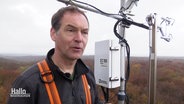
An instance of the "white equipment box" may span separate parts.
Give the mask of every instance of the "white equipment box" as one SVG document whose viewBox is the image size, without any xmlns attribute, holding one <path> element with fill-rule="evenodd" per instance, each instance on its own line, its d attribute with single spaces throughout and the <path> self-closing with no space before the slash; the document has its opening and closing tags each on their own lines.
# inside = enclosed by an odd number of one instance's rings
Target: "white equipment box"
<svg viewBox="0 0 184 104">
<path fill-rule="evenodd" d="M 115 88 L 120 86 L 120 44 L 119 46 L 118 41 L 112 40 L 103 40 L 105 41 L 96 42 L 95 45 L 95 58 L 94 67 L 94 71 L 96 82 L 99 85 L 108 88 Z"/>
</svg>

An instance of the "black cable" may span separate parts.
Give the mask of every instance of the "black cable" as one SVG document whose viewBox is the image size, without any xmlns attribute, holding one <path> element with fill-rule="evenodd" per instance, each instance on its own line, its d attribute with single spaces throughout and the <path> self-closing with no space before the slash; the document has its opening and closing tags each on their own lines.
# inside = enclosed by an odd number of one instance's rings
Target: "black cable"
<svg viewBox="0 0 184 104">
<path fill-rule="evenodd" d="M 102 85 L 101 87 L 105 100 L 106 104 L 109 100 L 109 88 L 106 88 L 106 92 L 105 89 Z"/>
<path fill-rule="evenodd" d="M 126 94 L 125 101 L 126 103 L 129 104 L 129 98 L 127 94 L 126 93 L 126 89 L 127 83 L 129 79 L 130 73 L 130 47 L 128 43 L 124 37 L 120 36 L 120 35 L 117 31 L 117 27 L 119 23 L 120 23 L 124 24 L 124 27 L 126 27 L 126 25 L 130 25 L 130 23 L 126 21 L 124 20 L 126 19 L 123 19 L 119 20 L 115 23 L 114 28 L 114 33 L 116 36 L 120 41 L 120 43 L 123 42 L 125 44 L 127 56 L 127 67 L 126 74 L 125 78 L 126 76 L 125 83 L 125 96 Z"/>
</svg>

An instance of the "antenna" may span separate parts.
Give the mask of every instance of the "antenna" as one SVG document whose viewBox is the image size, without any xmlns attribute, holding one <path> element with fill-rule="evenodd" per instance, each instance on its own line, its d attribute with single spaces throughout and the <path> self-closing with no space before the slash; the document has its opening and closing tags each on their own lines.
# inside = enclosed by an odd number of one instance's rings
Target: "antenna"
<svg viewBox="0 0 184 104">
<path fill-rule="evenodd" d="M 162 36 L 161 35 L 161 39 L 163 39 L 168 42 L 170 42 L 171 38 L 172 40 L 172 35 L 169 31 L 168 33 L 168 27 L 170 27 L 174 24 L 175 20 L 171 18 L 168 17 L 164 18 L 162 16 L 161 21 L 161 22 L 159 26 L 157 26 L 158 32 L 160 32 Z"/>
</svg>

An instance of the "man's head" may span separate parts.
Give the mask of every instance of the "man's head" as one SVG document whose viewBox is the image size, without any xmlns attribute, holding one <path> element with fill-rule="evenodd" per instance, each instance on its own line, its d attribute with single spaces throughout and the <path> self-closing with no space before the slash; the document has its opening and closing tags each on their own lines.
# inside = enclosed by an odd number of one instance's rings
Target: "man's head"
<svg viewBox="0 0 184 104">
<path fill-rule="evenodd" d="M 68 6 L 70 7 L 65 7 L 58 10 L 52 17 L 51 24 L 53 28 L 57 31 L 60 27 L 62 23 L 61 22 L 61 21 L 63 17 L 66 12 L 77 13 L 82 14 L 84 17 L 85 15 L 85 17 L 88 22 L 89 25 L 88 17 L 87 19 L 87 17 L 83 11 L 82 11 L 78 8 L 74 6 Z"/>
<path fill-rule="evenodd" d="M 76 7 L 71 6 L 69 7 L 62 8 L 55 13 L 52 18 L 52 27 L 50 32 L 52 40 L 55 42 L 55 54 L 59 55 L 57 56 L 60 57 L 61 57 L 65 59 L 75 60 L 81 57 L 86 46 L 88 39 L 89 23 L 87 18 L 83 11 L 80 10 Z"/>
</svg>

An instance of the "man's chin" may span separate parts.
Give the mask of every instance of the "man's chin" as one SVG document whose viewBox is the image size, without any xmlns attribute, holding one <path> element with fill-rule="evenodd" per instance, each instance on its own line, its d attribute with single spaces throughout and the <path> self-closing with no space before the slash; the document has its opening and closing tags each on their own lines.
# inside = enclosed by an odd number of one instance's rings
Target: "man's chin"
<svg viewBox="0 0 184 104">
<path fill-rule="evenodd" d="M 81 58 L 82 54 L 75 54 L 77 55 L 73 54 L 71 57 L 71 59 L 76 60 L 80 58 Z"/>
</svg>

